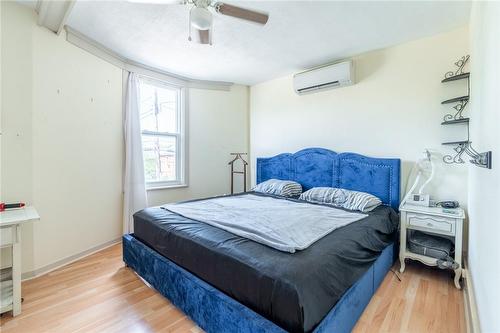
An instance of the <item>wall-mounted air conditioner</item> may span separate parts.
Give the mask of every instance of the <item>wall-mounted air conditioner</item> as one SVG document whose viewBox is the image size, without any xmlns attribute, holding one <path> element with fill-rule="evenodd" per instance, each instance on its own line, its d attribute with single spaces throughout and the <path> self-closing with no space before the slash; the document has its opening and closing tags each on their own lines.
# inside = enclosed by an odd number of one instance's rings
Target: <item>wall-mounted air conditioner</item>
<svg viewBox="0 0 500 333">
<path fill-rule="evenodd" d="M 354 84 L 354 69 L 352 60 L 343 62 L 332 64 L 315 68 L 301 73 L 295 74 L 293 79 L 294 89 L 296 93 L 300 95 L 302 94 L 314 92 L 351 85 Z"/>
</svg>

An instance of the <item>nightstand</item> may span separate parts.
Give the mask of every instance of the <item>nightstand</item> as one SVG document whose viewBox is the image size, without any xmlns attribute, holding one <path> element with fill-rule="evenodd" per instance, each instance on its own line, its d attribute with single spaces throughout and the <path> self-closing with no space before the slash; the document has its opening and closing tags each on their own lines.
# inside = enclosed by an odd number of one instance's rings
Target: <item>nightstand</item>
<svg viewBox="0 0 500 333">
<path fill-rule="evenodd" d="M 465 215 L 463 208 L 451 209 L 444 209 L 440 207 L 427 207 L 405 204 L 400 209 L 401 220 L 400 235 L 400 252 L 399 256 L 401 265 L 400 272 L 403 273 L 405 269 L 405 259 L 417 260 L 429 266 L 437 266 L 437 259 L 431 257 L 410 252 L 407 248 L 407 230 L 417 230 L 433 234 L 451 237 L 454 241 L 455 247 L 455 255 L 454 260 L 460 265 L 455 271 L 455 276 L 454 281 L 456 288 L 461 289 L 460 283 L 460 279 L 462 275 L 462 246 L 463 222 Z"/>
</svg>

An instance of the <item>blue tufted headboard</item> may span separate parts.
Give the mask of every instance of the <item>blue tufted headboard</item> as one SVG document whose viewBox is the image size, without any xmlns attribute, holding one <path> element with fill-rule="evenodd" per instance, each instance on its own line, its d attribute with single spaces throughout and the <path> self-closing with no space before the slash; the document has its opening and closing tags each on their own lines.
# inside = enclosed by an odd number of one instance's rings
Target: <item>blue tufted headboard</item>
<svg viewBox="0 0 500 333">
<path fill-rule="evenodd" d="M 373 158 L 353 153 L 338 153 L 324 148 L 306 148 L 294 154 L 286 153 L 268 158 L 257 158 L 257 184 L 270 179 L 292 180 L 300 183 L 305 191 L 313 187 L 336 187 L 365 192 L 372 194 L 380 198 L 384 204 L 389 205 L 398 210 L 400 195 L 400 159 Z"/>
</svg>

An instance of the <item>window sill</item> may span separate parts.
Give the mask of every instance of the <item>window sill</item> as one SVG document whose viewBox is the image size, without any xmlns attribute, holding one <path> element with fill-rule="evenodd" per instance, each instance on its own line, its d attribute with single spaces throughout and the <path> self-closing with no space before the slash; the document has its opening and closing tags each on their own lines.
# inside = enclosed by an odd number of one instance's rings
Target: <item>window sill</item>
<svg viewBox="0 0 500 333">
<path fill-rule="evenodd" d="M 189 186 L 186 184 L 176 184 L 174 185 L 163 185 L 147 187 L 146 190 L 147 191 L 161 190 L 168 189 L 172 189 L 185 188 Z"/>
</svg>

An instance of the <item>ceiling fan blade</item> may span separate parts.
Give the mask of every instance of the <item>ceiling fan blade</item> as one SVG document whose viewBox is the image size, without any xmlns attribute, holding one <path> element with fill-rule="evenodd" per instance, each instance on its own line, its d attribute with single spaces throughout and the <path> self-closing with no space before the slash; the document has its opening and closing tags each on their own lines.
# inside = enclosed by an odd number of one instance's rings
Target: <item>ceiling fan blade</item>
<svg viewBox="0 0 500 333">
<path fill-rule="evenodd" d="M 219 14 L 230 16 L 249 21 L 264 25 L 266 24 L 269 18 L 268 14 L 251 10 L 228 4 L 220 2 L 218 2 L 214 5 L 216 12 L 221 13 Z"/>
<path fill-rule="evenodd" d="M 193 27 L 192 28 L 193 32 L 189 38 L 188 40 L 191 41 L 202 44 L 210 44 L 211 46 L 211 35 L 210 30 L 200 30 Z"/>
</svg>

